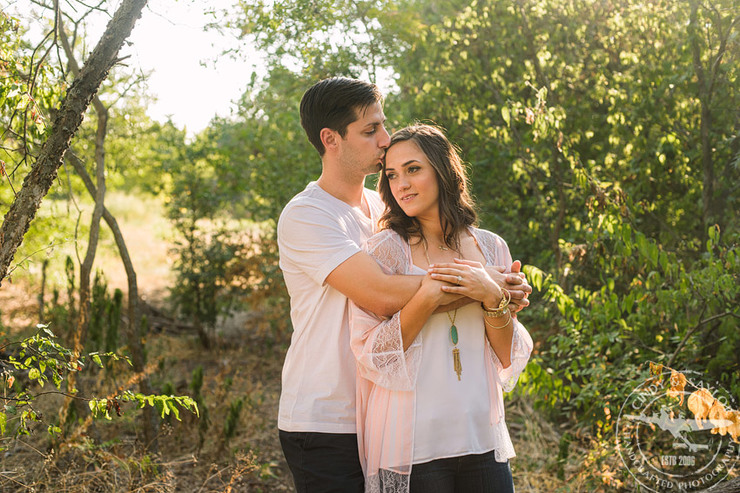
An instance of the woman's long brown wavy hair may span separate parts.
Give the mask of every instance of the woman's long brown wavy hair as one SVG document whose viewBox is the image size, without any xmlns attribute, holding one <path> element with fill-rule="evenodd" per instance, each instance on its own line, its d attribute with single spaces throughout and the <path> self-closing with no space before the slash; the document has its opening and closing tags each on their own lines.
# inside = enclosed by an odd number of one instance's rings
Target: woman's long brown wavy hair
<svg viewBox="0 0 740 493">
<path fill-rule="evenodd" d="M 466 170 L 458 151 L 439 128 L 426 124 L 415 124 L 399 130 L 392 135 L 388 149 L 399 142 L 412 141 L 425 155 L 436 172 L 439 194 L 438 201 L 440 220 L 446 246 L 457 251 L 460 249 L 460 235 L 468 226 L 477 226 L 477 215 L 473 201 L 468 191 Z M 417 219 L 406 215 L 394 198 L 385 171 L 385 159 L 377 188 L 379 193 L 387 207 L 386 212 L 380 217 L 379 224 L 381 229 L 391 229 L 400 235 L 408 243 L 411 237 L 423 238 L 423 232 Z"/>
</svg>

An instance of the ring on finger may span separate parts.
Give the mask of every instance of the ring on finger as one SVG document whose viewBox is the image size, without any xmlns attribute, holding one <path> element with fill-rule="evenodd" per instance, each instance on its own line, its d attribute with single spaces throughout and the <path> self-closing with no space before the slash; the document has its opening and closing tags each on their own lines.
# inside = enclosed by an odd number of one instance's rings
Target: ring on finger
<svg viewBox="0 0 740 493">
<path fill-rule="evenodd" d="M 462 280 L 462 277 L 459 275 L 456 277 L 457 285 L 460 285 Z"/>
</svg>

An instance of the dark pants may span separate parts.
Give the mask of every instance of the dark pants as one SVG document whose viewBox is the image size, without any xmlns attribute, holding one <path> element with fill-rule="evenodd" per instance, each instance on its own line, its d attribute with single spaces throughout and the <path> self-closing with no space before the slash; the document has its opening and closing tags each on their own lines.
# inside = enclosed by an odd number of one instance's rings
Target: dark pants
<svg viewBox="0 0 740 493">
<path fill-rule="evenodd" d="M 436 460 L 425 463 L 413 465 L 410 480 L 410 493 L 514 493 L 513 481 L 508 461 L 501 463 L 495 461 L 494 451 L 479 455 L 472 455 Z"/>
<path fill-rule="evenodd" d="M 356 434 L 339 434 L 308 432 L 286 432 L 279 429 L 279 436 L 284 455 L 292 473 L 297 493 L 362 493 L 364 489 L 364 478 L 359 458 Z"/>
</svg>

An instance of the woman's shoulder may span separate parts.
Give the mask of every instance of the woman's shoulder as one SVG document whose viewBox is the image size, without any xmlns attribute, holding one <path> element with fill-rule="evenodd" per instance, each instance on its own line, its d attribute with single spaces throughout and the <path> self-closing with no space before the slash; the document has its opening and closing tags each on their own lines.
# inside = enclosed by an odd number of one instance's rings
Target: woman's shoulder
<svg viewBox="0 0 740 493">
<path fill-rule="evenodd" d="M 384 229 L 371 236 L 366 242 L 368 249 L 372 247 L 373 248 L 383 244 L 394 244 L 401 245 L 403 244 L 403 240 L 400 235 L 391 229 Z"/>
<path fill-rule="evenodd" d="M 498 258 L 502 256 L 507 256 L 508 246 L 505 240 L 499 235 L 488 230 L 472 227 L 471 228 L 471 232 L 475 237 L 478 244 L 481 248 L 493 254 L 494 258 Z"/>
<path fill-rule="evenodd" d="M 475 227 L 470 227 L 473 234 L 479 241 L 483 241 L 487 243 L 494 244 L 504 244 L 506 243 L 501 236 L 495 233 L 488 230 Z"/>
<path fill-rule="evenodd" d="M 408 266 L 407 254 L 404 241 L 397 232 L 387 229 L 379 232 L 368 239 L 365 245 L 365 250 L 379 262 L 395 273 L 404 273 Z"/>
</svg>

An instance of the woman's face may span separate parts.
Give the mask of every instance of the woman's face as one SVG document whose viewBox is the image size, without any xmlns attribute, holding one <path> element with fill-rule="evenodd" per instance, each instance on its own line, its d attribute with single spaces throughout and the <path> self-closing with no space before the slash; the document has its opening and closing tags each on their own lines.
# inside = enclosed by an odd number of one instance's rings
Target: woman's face
<svg viewBox="0 0 740 493">
<path fill-rule="evenodd" d="M 420 219 L 438 219 L 439 213 L 438 203 L 439 189 L 436 172 L 426 156 L 413 141 L 402 141 L 389 148 L 386 153 L 386 162 L 384 171 L 394 198 L 406 215 Z"/>
</svg>

